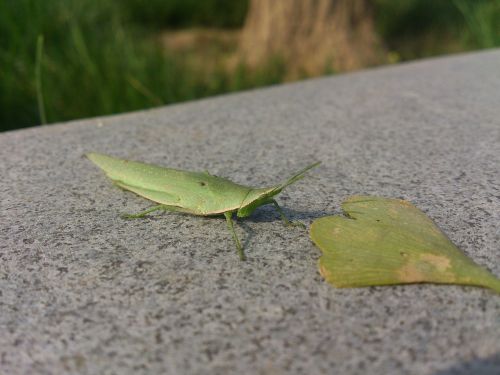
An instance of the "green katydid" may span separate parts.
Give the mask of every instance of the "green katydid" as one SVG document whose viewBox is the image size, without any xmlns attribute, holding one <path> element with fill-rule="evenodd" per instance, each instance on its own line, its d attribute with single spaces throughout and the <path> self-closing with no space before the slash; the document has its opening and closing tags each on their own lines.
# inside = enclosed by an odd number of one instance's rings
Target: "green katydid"
<svg viewBox="0 0 500 375">
<path fill-rule="evenodd" d="M 249 217 L 258 206 L 273 204 L 286 225 L 298 225 L 305 227 L 302 223 L 291 222 L 284 214 L 274 197 L 286 187 L 302 179 L 307 171 L 319 165 L 320 161 L 310 165 L 295 174 L 283 183 L 266 188 L 254 188 L 234 183 L 230 180 L 212 175 L 207 172 L 191 172 L 120 159 L 97 153 L 88 153 L 87 157 L 105 172 L 108 177 L 117 185 L 122 188 L 133 192 L 159 204 L 141 213 L 130 215 L 124 215 L 125 218 L 141 218 L 152 212 L 160 210 L 179 212 L 202 216 L 224 215 L 235 242 L 240 259 L 245 261 L 245 255 L 243 249 L 234 229 L 233 218 L 234 213 L 240 218 Z"/>
</svg>

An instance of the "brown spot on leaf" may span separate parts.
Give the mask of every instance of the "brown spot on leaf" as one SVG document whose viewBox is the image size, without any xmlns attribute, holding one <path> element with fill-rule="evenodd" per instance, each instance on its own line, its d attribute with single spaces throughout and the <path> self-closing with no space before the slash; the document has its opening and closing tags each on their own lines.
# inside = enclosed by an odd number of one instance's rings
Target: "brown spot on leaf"
<svg viewBox="0 0 500 375">
<path fill-rule="evenodd" d="M 320 261 L 319 267 L 319 271 L 321 275 L 321 276 L 327 280 L 329 280 L 329 278 L 331 274 L 329 270 L 325 268 L 325 267 Z"/>
<path fill-rule="evenodd" d="M 399 199 L 398 202 L 400 204 L 407 207 L 413 207 L 413 205 L 409 202 L 408 201 Z"/>
<path fill-rule="evenodd" d="M 412 283 L 426 281 L 425 276 L 425 275 L 420 272 L 415 266 L 415 264 L 409 263 L 408 263 L 403 266 L 397 271 L 397 275 L 400 281 L 404 283 Z"/>
<path fill-rule="evenodd" d="M 437 255 L 426 253 L 427 254 L 422 254 L 420 257 L 421 260 L 426 262 L 430 264 L 435 267 L 438 271 L 443 272 L 447 271 L 451 266 L 450 262 L 451 263 L 449 258 L 444 256 Z"/>
<path fill-rule="evenodd" d="M 420 255 L 420 256 L 418 261 L 409 261 L 397 271 L 397 275 L 400 281 L 404 283 L 429 282 L 430 281 L 446 281 L 448 282 L 454 280 L 454 274 L 449 272 L 451 267 L 450 259 L 444 256 L 427 253 Z M 423 263 L 428 265 L 427 267 L 422 264 Z M 429 264 L 432 267 L 428 269 Z M 402 255 L 405 253 L 399 253 Z M 431 271 L 433 267 L 434 271 Z M 434 272 L 436 271 L 440 274 Z"/>
</svg>

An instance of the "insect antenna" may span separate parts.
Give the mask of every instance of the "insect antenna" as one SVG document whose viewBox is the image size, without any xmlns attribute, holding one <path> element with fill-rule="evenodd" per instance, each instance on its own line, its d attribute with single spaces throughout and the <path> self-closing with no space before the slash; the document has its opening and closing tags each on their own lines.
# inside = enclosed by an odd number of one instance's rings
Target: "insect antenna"
<svg viewBox="0 0 500 375">
<path fill-rule="evenodd" d="M 286 187 L 300 180 L 305 177 L 305 173 L 310 170 L 320 165 L 322 161 L 318 161 L 304 168 L 296 173 L 283 183 L 277 186 L 273 191 L 280 191 L 284 189 Z"/>
</svg>

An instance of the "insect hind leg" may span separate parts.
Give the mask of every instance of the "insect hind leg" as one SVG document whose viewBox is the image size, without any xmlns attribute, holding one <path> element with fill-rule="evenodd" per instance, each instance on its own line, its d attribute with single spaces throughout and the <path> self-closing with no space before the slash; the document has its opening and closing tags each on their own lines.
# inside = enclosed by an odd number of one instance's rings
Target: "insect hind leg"
<svg viewBox="0 0 500 375">
<path fill-rule="evenodd" d="M 140 212 L 136 214 L 123 214 L 120 216 L 124 219 L 128 219 L 143 218 L 147 216 L 149 214 L 153 212 L 161 210 L 164 211 L 177 211 L 177 207 L 173 206 L 171 206 L 160 204 L 162 205 L 157 205 L 150 208 L 144 211 Z"/>
<path fill-rule="evenodd" d="M 288 219 L 279 205 L 276 200 L 272 200 L 272 202 L 279 214 L 285 225 L 286 226 L 297 226 L 305 229 L 306 228 L 305 224 L 302 223 L 297 221 L 292 221 Z"/>
</svg>

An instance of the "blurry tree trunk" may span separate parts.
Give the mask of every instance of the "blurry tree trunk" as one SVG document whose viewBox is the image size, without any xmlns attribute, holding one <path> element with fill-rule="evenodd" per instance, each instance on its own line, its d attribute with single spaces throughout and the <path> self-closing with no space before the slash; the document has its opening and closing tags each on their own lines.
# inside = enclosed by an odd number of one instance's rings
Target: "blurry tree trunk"
<svg viewBox="0 0 500 375">
<path fill-rule="evenodd" d="M 379 62 L 382 50 L 378 37 L 375 31 L 370 0 L 251 0 L 241 39 L 240 48 L 243 60 L 250 66 L 258 66 L 275 57 L 283 59 L 291 76 L 303 74 L 314 75 L 321 74 L 329 70 L 339 71 L 352 70 Z"/>
</svg>

